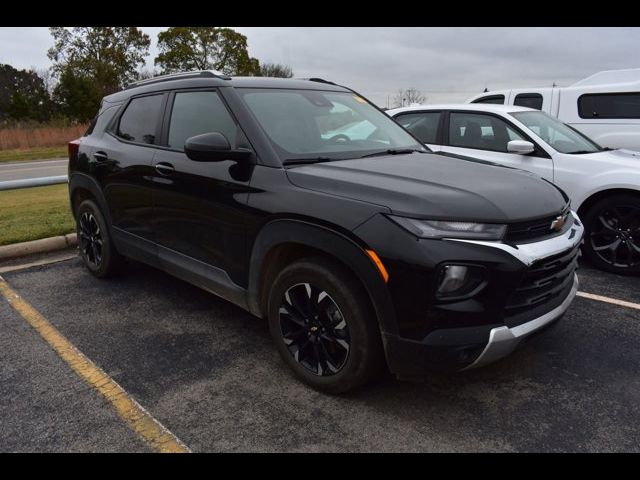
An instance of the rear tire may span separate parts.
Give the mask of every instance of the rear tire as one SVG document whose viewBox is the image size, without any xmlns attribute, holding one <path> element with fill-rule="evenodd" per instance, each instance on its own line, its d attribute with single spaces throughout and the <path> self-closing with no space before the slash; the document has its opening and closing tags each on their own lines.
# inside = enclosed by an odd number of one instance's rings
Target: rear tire
<svg viewBox="0 0 640 480">
<path fill-rule="evenodd" d="M 383 358 L 381 339 L 376 317 L 368 297 L 358 280 L 345 267 L 326 257 L 311 257 L 297 261 L 283 269 L 273 282 L 269 295 L 268 306 L 268 319 L 271 336 L 282 358 L 301 380 L 315 389 L 334 394 L 350 391 L 362 386 L 380 370 Z"/>
<path fill-rule="evenodd" d="M 106 278 L 112 276 L 122 270 L 123 258 L 114 248 L 106 222 L 102 213 L 93 200 L 85 200 L 77 207 L 76 221 L 78 244 L 80 255 L 89 271 L 98 278 Z"/>
<path fill-rule="evenodd" d="M 583 252 L 590 262 L 600 269 L 618 274 L 629 275 L 635 275 L 640 274 L 640 196 L 628 194 L 617 194 L 604 198 L 589 208 L 583 219 L 586 231 Z"/>
</svg>

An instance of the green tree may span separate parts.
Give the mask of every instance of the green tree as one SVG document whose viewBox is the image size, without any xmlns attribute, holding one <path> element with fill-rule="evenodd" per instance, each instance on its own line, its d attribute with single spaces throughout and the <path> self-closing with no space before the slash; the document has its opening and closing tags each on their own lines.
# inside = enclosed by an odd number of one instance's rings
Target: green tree
<svg viewBox="0 0 640 480">
<path fill-rule="evenodd" d="M 247 48 L 247 37 L 229 28 L 211 27 L 172 27 L 158 34 L 158 48 L 160 53 L 154 60 L 154 64 L 160 68 L 163 74 L 184 71 L 215 69 L 227 75 L 243 75 L 250 76 L 259 75 L 260 69 L 259 61 L 249 55 Z"/>
<path fill-rule="evenodd" d="M 0 120 L 28 120 L 45 121 L 49 119 L 52 113 L 52 102 L 43 80 L 34 70 L 18 70 L 10 65 L 2 64 L 0 68 Z"/>
<path fill-rule="evenodd" d="M 89 77 L 85 75 L 77 75 L 70 69 L 66 69 L 62 73 L 54 90 L 53 98 L 57 106 L 59 112 L 66 117 L 84 122 L 88 121 L 94 117 L 98 111 L 103 94 L 103 89 Z"/>
<path fill-rule="evenodd" d="M 260 76 L 267 77 L 272 77 L 291 78 L 295 75 L 292 70 L 289 66 L 281 64 L 271 63 L 264 63 L 260 65 Z"/>
<path fill-rule="evenodd" d="M 151 38 L 136 27 L 74 27 L 70 29 L 62 27 L 51 27 L 50 32 L 54 39 L 54 45 L 47 53 L 53 64 L 52 71 L 60 81 L 54 91 L 54 96 L 61 105 L 62 110 L 68 113 L 72 118 L 85 119 L 87 109 L 96 112 L 102 97 L 120 90 L 128 83 L 137 79 L 137 68 L 145 64 L 144 59 L 148 52 Z M 70 106 L 83 107 L 76 113 Z M 81 89 L 76 92 L 71 86 Z"/>
</svg>

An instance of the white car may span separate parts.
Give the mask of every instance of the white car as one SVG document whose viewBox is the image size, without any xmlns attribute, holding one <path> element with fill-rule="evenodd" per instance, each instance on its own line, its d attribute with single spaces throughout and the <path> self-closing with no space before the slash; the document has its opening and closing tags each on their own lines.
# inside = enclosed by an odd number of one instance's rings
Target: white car
<svg viewBox="0 0 640 480">
<path fill-rule="evenodd" d="M 470 98 L 464 103 L 481 103 L 514 105 L 537 109 L 545 112 L 574 127 L 604 147 L 640 150 L 640 69 L 601 71 L 567 87 L 525 88 L 491 91 Z"/>
<path fill-rule="evenodd" d="M 604 149 L 575 129 L 540 111 L 522 107 L 484 104 L 457 104 L 452 105 L 433 105 L 393 109 L 386 112 L 434 151 L 446 154 L 467 156 L 533 172 L 555 184 L 565 191 L 586 228 L 583 252 L 599 268 L 617 273 L 640 274 L 640 152 Z"/>
</svg>

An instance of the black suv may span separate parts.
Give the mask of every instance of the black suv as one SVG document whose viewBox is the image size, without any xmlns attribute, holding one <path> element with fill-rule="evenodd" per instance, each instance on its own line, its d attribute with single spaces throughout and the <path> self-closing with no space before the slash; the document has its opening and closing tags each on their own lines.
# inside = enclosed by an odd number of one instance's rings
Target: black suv
<svg viewBox="0 0 640 480">
<path fill-rule="evenodd" d="M 435 154 L 365 98 L 350 89 L 319 79 L 229 78 L 211 70 L 156 77 L 104 98 L 100 112 L 83 138 L 70 143 L 69 189 L 82 258 L 93 275 L 104 278 L 116 272 L 125 257 L 152 265 L 227 299 L 268 322 L 275 345 L 286 363 L 309 385 L 327 392 L 344 392 L 362 384 L 385 364 L 399 378 L 423 377 L 430 369 L 460 370 L 480 366 L 509 354 L 523 338 L 562 317 L 577 291 L 576 265 L 583 228 L 562 190 L 530 173 L 460 156 Z"/>
</svg>

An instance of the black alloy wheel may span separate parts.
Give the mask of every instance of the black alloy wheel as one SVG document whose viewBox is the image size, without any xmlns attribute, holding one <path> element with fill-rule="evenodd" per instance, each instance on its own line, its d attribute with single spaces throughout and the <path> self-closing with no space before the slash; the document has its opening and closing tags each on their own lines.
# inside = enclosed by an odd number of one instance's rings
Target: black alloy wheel
<svg viewBox="0 0 640 480">
<path fill-rule="evenodd" d="M 79 241 L 81 254 L 87 263 L 97 269 L 101 267 L 103 255 L 103 241 L 101 229 L 95 217 L 91 212 L 86 211 L 81 214 L 79 222 Z"/>
<path fill-rule="evenodd" d="M 615 273 L 630 274 L 640 273 L 640 199 L 630 195 L 622 195 L 604 201 L 595 205 L 589 212 L 585 220 L 585 226 L 587 230 L 585 241 L 585 255 L 599 267 Z"/>
<path fill-rule="evenodd" d="M 384 367 L 384 354 L 378 321 L 372 304 L 360 280 L 346 267 L 328 256 L 312 256 L 299 259 L 284 267 L 268 284 L 267 312 L 270 334 L 281 357 L 298 378 L 317 390 L 334 394 L 345 393 L 363 386 Z"/>
<path fill-rule="evenodd" d="M 347 360 L 351 346 L 351 341 L 347 321 L 334 300 L 325 290 L 308 283 L 300 283 L 291 287 L 284 293 L 279 311 L 280 328 L 283 340 L 295 361 L 314 374 L 320 376 L 334 375 L 344 366 Z"/>
<path fill-rule="evenodd" d="M 103 215 L 96 203 L 91 198 L 81 202 L 76 209 L 76 218 L 78 245 L 80 255 L 89 271 L 98 278 L 106 278 L 120 272 L 123 265 L 123 258 L 116 250 L 112 243 L 109 230 Z"/>
</svg>

